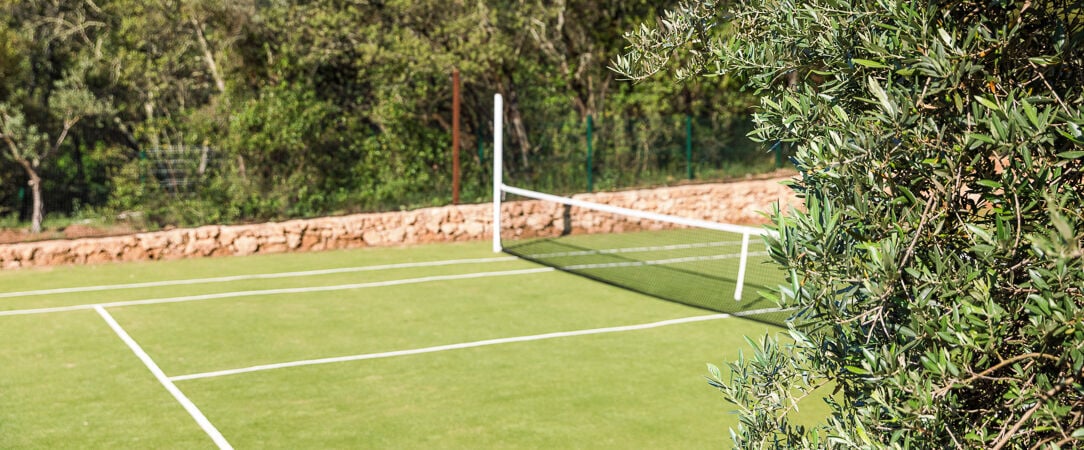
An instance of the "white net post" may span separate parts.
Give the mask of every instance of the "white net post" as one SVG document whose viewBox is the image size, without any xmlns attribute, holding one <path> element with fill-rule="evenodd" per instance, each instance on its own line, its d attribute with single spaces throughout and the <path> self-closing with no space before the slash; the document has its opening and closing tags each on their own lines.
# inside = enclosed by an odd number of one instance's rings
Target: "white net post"
<svg viewBox="0 0 1084 450">
<path fill-rule="evenodd" d="M 503 164 L 502 158 L 503 152 L 503 100 L 501 94 L 494 94 L 494 114 L 493 118 L 494 128 L 493 173 L 493 200 L 492 225 L 493 251 L 497 253 L 501 252 L 502 248 L 500 236 L 501 230 L 501 210 L 500 205 L 501 201 L 503 180 L 502 178 Z"/>
<path fill-rule="evenodd" d="M 740 257 L 734 297 L 734 301 L 740 301 L 742 297 L 744 281 L 747 263 L 749 241 L 750 233 L 742 233 L 742 239 Z"/>
</svg>

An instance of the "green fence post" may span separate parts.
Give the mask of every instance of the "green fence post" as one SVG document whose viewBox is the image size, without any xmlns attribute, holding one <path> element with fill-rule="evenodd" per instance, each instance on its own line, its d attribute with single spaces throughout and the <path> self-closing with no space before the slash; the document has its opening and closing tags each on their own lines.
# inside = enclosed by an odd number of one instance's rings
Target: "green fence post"
<svg viewBox="0 0 1084 450">
<path fill-rule="evenodd" d="M 775 147 L 775 164 L 777 169 L 778 169 L 783 167 L 782 146 L 777 144 Z"/>
<path fill-rule="evenodd" d="M 479 166 L 478 174 L 480 183 L 480 186 L 485 186 L 487 182 L 486 171 L 487 166 L 485 162 L 484 139 L 482 127 L 478 127 L 476 139 L 477 141 L 477 155 Z"/>
<path fill-rule="evenodd" d="M 138 156 L 140 161 L 139 165 L 140 179 L 141 186 L 145 184 L 145 178 L 147 168 L 145 161 L 147 157 L 146 151 L 140 148 Z"/>
<path fill-rule="evenodd" d="M 484 144 L 481 129 L 479 129 L 477 135 L 477 141 L 478 147 L 477 151 L 478 159 L 479 163 L 484 166 Z"/>
<path fill-rule="evenodd" d="M 19 219 L 22 211 L 23 211 L 25 203 L 25 187 L 19 187 L 17 191 L 17 206 L 13 213 L 15 221 Z"/>
<path fill-rule="evenodd" d="M 694 178 L 694 174 L 692 162 L 692 131 L 691 116 L 687 114 L 685 124 L 686 126 L 685 155 L 687 167 L 687 177 L 690 181 Z"/>
<path fill-rule="evenodd" d="M 593 192 L 592 158 L 592 142 L 593 120 L 591 115 L 588 115 L 587 120 L 586 136 L 587 142 L 587 158 L 586 162 L 587 178 L 587 193 Z"/>
</svg>

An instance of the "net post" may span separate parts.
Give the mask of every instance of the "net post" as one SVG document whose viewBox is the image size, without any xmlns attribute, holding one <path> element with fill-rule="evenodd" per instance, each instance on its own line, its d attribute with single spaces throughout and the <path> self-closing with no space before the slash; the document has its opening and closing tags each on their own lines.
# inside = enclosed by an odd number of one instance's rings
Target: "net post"
<svg viewBox="0 0 1084 450">
<path fill-rule="evenodd" d="M 741 301 L 748 256 L 749 233 L 742 233 L 742 240 L 738 271 L 734 296 L 735 301 Z"/>
<path fill-rule="evenodd" d="M 494 128 L 493 137 L 494 141 L 493 158 L 493 209 L 492 228 L 493 250 L 496 254 L 502 251 L 500 235 L 501 229 L 501 214 L 500 207 L 503 181 L 503 138 L 502 134 L 503 130 L 503 99 L 501 94 L 494 94 L 494 113 L 493 120 Z"/>
</svg>

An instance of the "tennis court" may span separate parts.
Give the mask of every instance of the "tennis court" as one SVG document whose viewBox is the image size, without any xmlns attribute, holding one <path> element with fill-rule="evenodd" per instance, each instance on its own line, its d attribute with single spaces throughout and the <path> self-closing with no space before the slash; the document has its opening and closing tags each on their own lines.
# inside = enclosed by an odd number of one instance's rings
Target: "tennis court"
<svg viewBox="0 0 1084 450">
<path fill-rule="evenodd" d="M 761 336 L 771 326 L 656 299 L 490 251 L 488 244 L 478 243 L 74 267 L 0 273 L 0 367 L 0 448 L 209 448 L 231 446 L 239 448 L 455 448 L 622 447 L 645 448 L 726 447 L 733 417 L 704 381 L 705 363 L 731 361 L 744 344 L 742 335 Z"/>
</svg>

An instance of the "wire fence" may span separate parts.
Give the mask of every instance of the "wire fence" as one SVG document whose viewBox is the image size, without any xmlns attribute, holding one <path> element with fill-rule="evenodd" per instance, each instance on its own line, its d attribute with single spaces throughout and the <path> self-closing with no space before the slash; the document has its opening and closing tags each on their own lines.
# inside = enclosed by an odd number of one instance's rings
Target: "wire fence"
<svg viewBox="0 0 1084 450">
<path fill-rule="evenodd" d="M 749 140 L 746 136 L 752 126 L 750 121 L 717 116 L 662 115 L 647 117 L 624 116 L 570 117 L 566 120 L 526 122 L 518 128 L 505 124 L 504 178 L 508 184 L 537 191 L 559 194 L 650 187 L 738 178 L 771 171 L 785 165 L 784 155 Z M 43 192 L 46 213 L 78 218 L 81 210 L 105 204 L 101 199 L 128 196 L 135 198 L 130 206 L 122 206 L 114 212 L 178 210 L 190 215 L 164 219 L 168 221 L 197 222 L 233 219 L 211 209 L 233 207 L 235 216 L 247 221 L 269 213 L 249 213 L 246 205 L 225 205 L 233 200 L 230 174 L 245 174 L 242 160 L 229 150 L 212 145 L 169 145 L 138 150 L 138 172 L 119 193 L 117 183 L 59 183 L 53 180 Z M 303 216 L 333 213 L 388 211 L 449 204 L 454 196 L 450 145 L 446 162 L 427 163 L 423 173 L 415 177 L 402 174 L 395 180 L 375 181 L 376 189 L 362 185 L 299 186 L 294 201 L 310 203 L 295 209 Z M 492 194 L 492 130 L 483 124 L 465 132 L 461 142 L 461 203 L 488 202 Z M 29 220 L 31 194 L 15 172 L 10 178 L 20 185 L 0 192 L 0 218 L 12 225 Z M 91 195 L 84 191 L 91 187 L 108 190 Z M 434 142 L 434 153 L 439 155 L 445 146 Z M 244 201 L 257 201 L 262 197 L 245 194 Z M 298 212 L 283 209 L 276 214 L 294 215 Z"/>
<path fill-rule="evenodd" d="M 218 165 L 220 153 L 208 146 L 169 145 L 162 147 L 153 148 L 140 153 L 140 157 L 150 162 L 151 171 L 162 192 L 175 196 L 191 194 L 198 190 L 209 171 L 214 169 Z"/>
<path fill-rule="evenodd" d="M 784 166 L 784 159 L 778 148 L 768 151 L 746 137 L 751 124 L 712 117 L 693 117 L 686 115 L 648 117 L 604 117 L 597 120 L 590 116 L 581 122 L 575 121 L 535 124 L 525 132 L 517 133 L 514 129 L 505 130 L 505 178 L 512 184 L 539 191 L 565 193 L 658 186 L 694 181 L 709 181 L 741 177 L 746 175 L 767 172 Z M 486 159 L 480 149 L 481 160 Z"/>
</svg>

